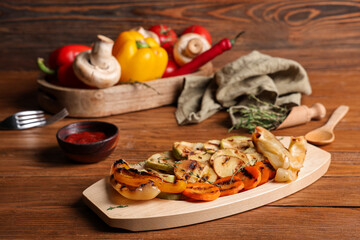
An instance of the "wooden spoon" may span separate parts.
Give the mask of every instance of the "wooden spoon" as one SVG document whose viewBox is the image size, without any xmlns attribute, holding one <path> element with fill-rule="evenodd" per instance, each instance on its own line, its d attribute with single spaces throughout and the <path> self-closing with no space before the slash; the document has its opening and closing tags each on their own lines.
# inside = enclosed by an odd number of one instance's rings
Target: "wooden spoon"
<svg viewBox="0 0 360 240">
<path fill-rule="evenodd" d="M 349 107 L 344 105 L 340 105 L 334 112 L 328 121 L 325 125 L 306 134 L 305 138 L 307 141 L 316 145 L 323 145 L 331 143 L 335 140 L 335 136 L 333 130 L 334 128 L 344 116 L 345 116 L 349 109 Z"/>
</svg>

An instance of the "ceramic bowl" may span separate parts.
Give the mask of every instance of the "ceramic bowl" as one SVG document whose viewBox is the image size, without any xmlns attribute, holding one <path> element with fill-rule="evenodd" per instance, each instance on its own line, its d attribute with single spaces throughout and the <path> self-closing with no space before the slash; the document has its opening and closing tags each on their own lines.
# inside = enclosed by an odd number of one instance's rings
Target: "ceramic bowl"
<svg viewBox="0 0 360 240">
<path fill-rule="evenodd" d="M 56 135 L 58 143 L 60 147 L 66 155 L 73 160 L 83 163 L 93 163 L 101 161 L 106 159 L 116 148 L 119 136 L 119 131 L 117 127 L 113 124 L 107 122 L 97 121 L 85 121 L 81 122 L 78 122 L 67 125 L 58 130 Z M 107 138 L 96 142 L 86 143 L 73 143 L 64 140 L 70 135 L 76 133 L 81 133 L 84 132 L 103 132 Z"/>
</svg>

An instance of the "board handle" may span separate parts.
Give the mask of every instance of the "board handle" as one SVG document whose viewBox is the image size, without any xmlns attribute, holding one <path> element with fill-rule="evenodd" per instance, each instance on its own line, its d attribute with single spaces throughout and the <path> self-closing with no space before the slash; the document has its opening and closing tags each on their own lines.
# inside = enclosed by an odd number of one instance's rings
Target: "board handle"
<svg viewBox="0 0 360 240">
<path fill-rule="evenodd" d="M 326 113 L 326 110 L 323 104 L 319 103 L 315 103 L 312 107 L 308 107 L 304 105 L 293 107 L 291 111 L 285 120 L 281 123 L 277 129 L 281 129 L 299 125 L 304 124 L 311 121 L 312 120 L 319 120 L 325 117 Z"/>
</svg>

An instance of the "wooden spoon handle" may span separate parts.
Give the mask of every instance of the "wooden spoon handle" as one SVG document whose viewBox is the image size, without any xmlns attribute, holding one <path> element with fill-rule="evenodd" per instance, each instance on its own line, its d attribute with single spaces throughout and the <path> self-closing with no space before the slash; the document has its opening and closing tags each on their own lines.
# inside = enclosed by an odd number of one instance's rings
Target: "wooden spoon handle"
<svg viewBox="0 0 360 240">
<path fill-rule="evenodd" d="M 349 107 L 345 105 L 341 105 L 334 111 L 327 123 L 326 123 L 324 127 L 328 128 L 329 130 L 333 130 L 334 128 L 344 116 L 345 116 L 349 109 Z"/>
<path fill-rule="evenodd" d="M 318 120 L 322 119 L 326 114 L 326 110 L 323 104 L 319 103 L 315 103 L 312 107 L 308 107 L 304 105 L 293 107 L 290 113 L 284 121 L 277 129 L 288 128 L 286 127 L 291 127 L 309 122 L 313 119 Z"/>
</svg>

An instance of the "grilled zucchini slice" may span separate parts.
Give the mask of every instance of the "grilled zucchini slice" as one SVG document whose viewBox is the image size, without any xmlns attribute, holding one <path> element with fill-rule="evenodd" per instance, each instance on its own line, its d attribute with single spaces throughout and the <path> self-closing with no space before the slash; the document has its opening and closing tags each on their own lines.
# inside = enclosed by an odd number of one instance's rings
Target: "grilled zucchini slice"
<svg viewBox="0 0 360 240">
<path fill-rule="evenodd" d="M 148 169 L 152 169 L 162 171 L 168 173 L 173 173 L 174 170 L 175 160 L 171 151 L 167 151 L 162 153 L 157 153 L 153 155 L 145 161 L 145 168 Z"/>
</svg>

